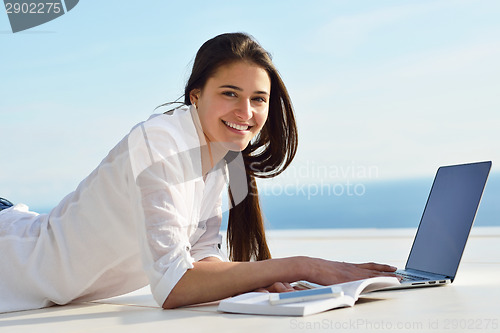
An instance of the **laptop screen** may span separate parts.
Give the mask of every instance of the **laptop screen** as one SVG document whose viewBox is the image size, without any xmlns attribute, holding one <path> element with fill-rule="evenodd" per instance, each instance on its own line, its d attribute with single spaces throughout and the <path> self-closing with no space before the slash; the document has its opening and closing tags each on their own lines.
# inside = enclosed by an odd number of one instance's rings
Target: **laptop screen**
<svg viewBox="0 0 500 333">
<path fill-rule="evenodd" d="M 439 168 L 436 175 L 406 266 L 407 268 L 444 275 L 454 278 L 459 265 L 466 242 L 468 238 L 491 166 L 491 162 L 477 163 L 449 166 Z"/>
</svg>

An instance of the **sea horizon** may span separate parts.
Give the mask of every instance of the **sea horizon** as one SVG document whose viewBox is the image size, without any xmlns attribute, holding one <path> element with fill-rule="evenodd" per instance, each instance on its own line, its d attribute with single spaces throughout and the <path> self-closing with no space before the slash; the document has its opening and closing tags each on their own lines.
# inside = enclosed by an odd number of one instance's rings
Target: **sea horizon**
<svg viewBox="0 0 500 333">
<path fill-rule="evenodd" d="M 356 190 L 351 186 L 350 193 L 344 185 L 344 191 L 340 191 L 339 183 L 335 184 L 308 184 L 301 186 L 287 186 L 286 191 L 268 187 L 259 188 L 261 208 L 264 215 L 266 229 L 271 230 L 302 229 L 399 228 L 417 228 L 432 184 L 432 178 L 424 178 L 370 181 L 363 183 L 363 187 Z M 473 226 L 500 226 L 500 180 L 500 173 L 491 173 Z M 53 207 L 45 207 L 37 208 L 34 204 L 30 209 L 39 213 L 48 213 Z M 223 213 L 222 231 L 227 229 L 227 223 L 228 211 Z"/>
</svg>

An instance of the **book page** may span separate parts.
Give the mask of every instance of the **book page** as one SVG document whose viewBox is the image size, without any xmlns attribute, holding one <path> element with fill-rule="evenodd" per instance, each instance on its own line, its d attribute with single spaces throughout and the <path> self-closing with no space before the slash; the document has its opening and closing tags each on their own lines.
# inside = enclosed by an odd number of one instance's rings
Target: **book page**
<svg viewBox="0 0 500 333">
<path fill-rule="evenodd" d="M 376 277 L 372 278 L 354 281 L 336 285 L 333 285 L 343 288 L 344 294 L 350 296 L 356 300 L 358 299 L 360 294 L 364 294 L 373 291 L 382 289 L 387 287 L 396 286 L 400 284 L 398 279 L 395 277 Z"/>
</svg>

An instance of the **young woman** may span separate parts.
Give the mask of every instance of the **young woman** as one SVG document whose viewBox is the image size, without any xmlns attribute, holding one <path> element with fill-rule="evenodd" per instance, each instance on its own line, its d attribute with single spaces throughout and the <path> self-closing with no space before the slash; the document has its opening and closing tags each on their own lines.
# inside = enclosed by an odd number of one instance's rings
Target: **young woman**
<svg viewBox="0 0 500 333">
<path fill-rule="evenodd" d="M 156 301 L 165 308 L 170 308 L 216 300 L 253 290 L 291 291 L 290 283 L 301 279 L 321 284 L 330 284 L 382 275 L 393 275 L 395 268 L 374 263 L 352 264 L 305 257 L 272 259 L 266 242 L 255 177 L 275 177 L 291 163 L 297 148 L 297 131 L 291 102 L 285 87 L 267 52 L 247 34 L 235 33 L 220 35 L 206 42 L 198 52 L 185 91 L 184 106 L 150 118 L 133 129 L 83 182 L 48 214 L 36 214 L 20 203 L 11 207 L 9 201 L 2 201 L 0 219 L 0 312 L 40 308 L 56 304 L 99 299 L 126 293 L 149 284 Z M 222 252 L 220 234 L 222 193 L 228 183 L 231 202 L 228 225 L 229 261 Z"/>
</svg>

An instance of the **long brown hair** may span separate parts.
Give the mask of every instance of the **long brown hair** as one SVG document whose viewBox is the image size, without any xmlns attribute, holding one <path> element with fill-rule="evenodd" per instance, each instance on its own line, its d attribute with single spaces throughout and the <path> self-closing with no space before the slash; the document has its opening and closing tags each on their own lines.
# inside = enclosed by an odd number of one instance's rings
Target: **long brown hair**
<svg viewBox="0 0 500 333">
<path fill-rule="evenodd" d="M 274 177 L 286 169 L 294 157 L 297 149 L 298 140 L 296 123 L 292 105 L 288 92 L 277 70 L 272 62 L 271 55 L 264 49 L 249 35 L 242 33 L 227 33 L 215 37 L 205 42 L 197 52 L 190 77 L 185 87 L 184 104 L 191 105 L 190 92 L 194 89 L 202 89 L 209 78 L 216 72 L 219 67 L 238 61 L 245 61 L 253 63 L 267 71 L 270 78 L 271 84 L 268 119 L 260 132 L 248 145 L 242 152 L 248 189 L 248 194 L 242 201 L 230 207 L 227 234 L 230 259 L 234 261 L 264 260 L 271 258 L 264 231 L 264 223 L 259 201 L 255 177 L 264 178 Z M 230 181 L 229 196 L 234 203 Z M 229 167 L 229 178 L 234 177 L 233 173 Z M 231 151 L 225 158 L 232 159 Z"/>
</svg>

